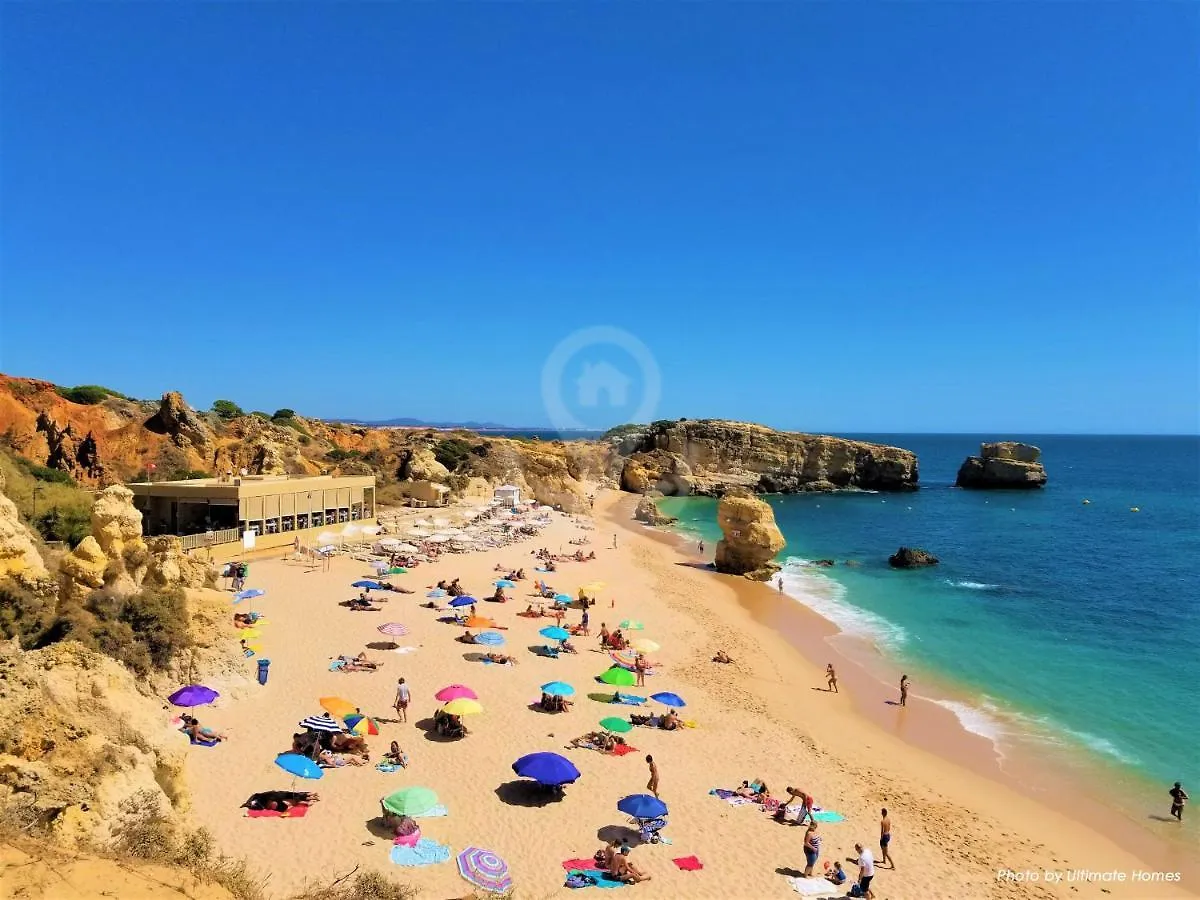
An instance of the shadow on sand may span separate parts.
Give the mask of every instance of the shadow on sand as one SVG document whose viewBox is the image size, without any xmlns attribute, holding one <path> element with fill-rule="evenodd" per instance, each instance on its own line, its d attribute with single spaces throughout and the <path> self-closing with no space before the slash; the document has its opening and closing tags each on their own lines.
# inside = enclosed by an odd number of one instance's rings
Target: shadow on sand
<svg viewBox="0 0 1200 900">
<path fill-rule="evenodd" d="M 565 798 L 565 794 L 562 790 L 542 785 L 535 782 L 523 779 L 519 779 L 500 784 L 495 790 L 496 795 L 505 805 L 532 808 L 539 808 L 554 803 L 560 802 Z"/>
</svg>

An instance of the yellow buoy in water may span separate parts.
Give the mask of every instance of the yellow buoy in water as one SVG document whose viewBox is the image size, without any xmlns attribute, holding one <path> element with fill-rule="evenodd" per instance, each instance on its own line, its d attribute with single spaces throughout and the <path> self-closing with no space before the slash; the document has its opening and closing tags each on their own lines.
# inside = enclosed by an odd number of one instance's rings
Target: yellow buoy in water
<svg viewBox="0 0 1200 900">
<path fill-rule="evenodd" d="M 1086 498 L 1082 500 L 1083 505 L 1088 505 L 1090 504 L 1090 500 Z"/>
<path fill-rule="evenodd" d="M 1140 508 L 1135 506 L 1136 507 L 1131 507 L 1130 510 L 1132 512 L 1140 512 Z"/>
</svg>

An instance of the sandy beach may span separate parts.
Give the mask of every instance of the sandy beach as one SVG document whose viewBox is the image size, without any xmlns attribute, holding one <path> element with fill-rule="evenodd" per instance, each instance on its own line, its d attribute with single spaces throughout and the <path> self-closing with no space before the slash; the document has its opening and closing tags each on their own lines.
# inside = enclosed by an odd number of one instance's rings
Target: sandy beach
<svg viewBox="0 0 1200 900">
<path fill-rule="evenodd" d="M 623 890 L 647 897 L 797 897 L 786 878 L 804 867 L 803 828 L 775 823 L 755 805 L 733 806 L 708 794 L 759 777 L 780 797 L 788 784 L 808 791 L 822 808 L 846 818 L 821 825 L 822 861 L 839 859 L 852 876 L 856 840 L 878 852 L 879 809 L 890 809 L 897 869 L 878 867 L 873 889 L 877 898 L 1185 897 L 1189 886 L 1144 879 L 1172 869 L 1170 858 L 1145 859 L 1076 820 L 971 769 L 972 737 L 916 702 L 902 712 L 906 726 L 891 733 L 855 707 L 857 692 L 879 690 L 869 675 L 844 667 L 839 695 L 825 691 L 821 667 L 798 653 L 763 604 L 764 586 L 714 575 L 660 536 L 630 521 L 634 497 L 604 490 L 597 495 L 595 530 L 581 531 L 580 520 L 557 514 L 542 535 L 503 549 L 445 557 L 393 579 L 414 594 L 390 594 L 382 613 L 351 612 L 337 603 L 356 594 L 349 583 L 372 573 L 364 563 L 337 557 L 328 572 L 276 557 L 252 561 L 249 584 L 268 593 L 248 604 L 268 618 L 258 642 L 271 664 L 268 685 L 232 691 L 198 713 L 203 723 L 230 736 L 216 748 L 191 747 L 186 772 L 194 823 L 211 829 L 225 853 L 248 856 L 277 894 L 360 867 L 377 869 L 433 898 L 470 896 L 452 860 L 414 870 L 389 863 L 390 837 L 378 826 L 379 797 L 416 784 L 434 789 L 449 815 L 420 820 L 423 835 L 457 852 L 471 845 L 493 850 L 510 864 L 517 897 L 565 896 L 563 860 L 587 856 L 630 824 L 615 802 L 647 788 L 646 754 L 653 754 L 661 776 L 660 796 L 669 805 L 668 844 L 636 846 L 630 857 L 652 880 Z M 563 563 L 549 582 L 568 594 L 597 579 L 607 584 L 591 614 L 592 638 L 575 638 L 580 653 L 550 660 L 528 649 L 545 642 L 536 632 L 553 620 L 520 618 L 532 580 L 521 582 L 506 605 L 480 602 L 478 613 L 495 617 L 520 664 L 506 668 L 471 660 L 473 648 L 453 640 L 463 630 L 418 605 L 435 581 L 457 577 L 477 597 L 489 596 L 497 564 L 533 573 L 536 547 L 565 553 L 584 535 L 597 560 Z M 381 735 L 369 739 L 374 763 L 395 739 L 410 756 L 409 768 L 385 775 L 371 766 L 330 770 L 318 781 L 298 781 L 294 789 L 317 790 L 323 798 L 301 819 L 248 819 L 239 805 L 254 791 L 292 788 L 293 781 L 272 763 L 276 754 L 288 750 L 299 719 L 321 712 L 318 697 L 344 697 L 383 722 Z M 637 727 L 626 738 L 640 751 L 619 758 L 563 746 L 610 715 L 626 715 L 632 709 L 588 698 L 612 690 L 594 680 L 611 662 L 598 648 L 595 632 L 626 619 L 639 619 L 662 650 L 651 655 L 659 666 L 639 694 L 673 690 L 688 701 L 682 715 L 697 726 L 673 732 Z M 521 755 L 542 750 L 559 751 L 583 773 L 560 802 L 526 806 L 510 765 Z M 485 711 L 467 720 L 471 735 L 451 743 L 432 738 L 420 725 L 438 708 L 432 693 L 450 683 L 466 683 L 478 693 Z M 329 670 L 330 659 L 380 640 L 379 623 L 403 622 L 411 633 L 395 640 L 411 653 L 368 650 L 380 671 L 343 674 Z M 528 708 L 550 680 L 566 681 L 577 690 L 571 712 L 553 715 Z M 413 689 L 408 724 L 395 724 L 391 703 L 399 676 Z M 701 871 L 681 871 L 671 860 L 693 855 L 704 864 Z M 734 658 L 733 666 L 710 661 L 719 648 Z M 1118 873 L 1088 882 L 1070 872 Z M 822 620 L 809 616 L 815 636 Z"/>
</svg>

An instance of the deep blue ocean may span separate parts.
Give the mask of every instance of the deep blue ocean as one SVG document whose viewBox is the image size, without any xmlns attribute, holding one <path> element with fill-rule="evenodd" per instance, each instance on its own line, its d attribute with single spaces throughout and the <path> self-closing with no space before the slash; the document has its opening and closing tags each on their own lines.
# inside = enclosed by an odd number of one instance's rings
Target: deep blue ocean
<svg viewBox="0 0 1200 900">
<path fill-rule="evenodd" d="M 978 435 L 853 435 L 910 449 L 919 456 L 921 490 L 914 493 L 767 496 L 789 545 L 783 552 L 786 591 L 851 633 L 870 639 L 909 670 L 954 686 L 953 699 L 943 700 L 968 728 L 1003 744 L 1008 737 L 1073 751 L 1080 749 L 1161 785 L 1177 780 L 1200 786 L 1200 437 L 1027 436 L 1015 438 L 1041 447 L 1050 483 L 1036 491 L 965 491 L 951 487 L 963 457 L 978 452 Z M 666 498 L 662 510 L 680 518 L 680 527 L 717 541 L 716 501 L 709 498 Z M 923 547 L 941 558 L 940 566 L 914 571 L 890 570 L 886 558 L 901 545 Z M 839 561 L 832 569 L 815 569 L 803 563 L 822 557 Z"/>
</svg>

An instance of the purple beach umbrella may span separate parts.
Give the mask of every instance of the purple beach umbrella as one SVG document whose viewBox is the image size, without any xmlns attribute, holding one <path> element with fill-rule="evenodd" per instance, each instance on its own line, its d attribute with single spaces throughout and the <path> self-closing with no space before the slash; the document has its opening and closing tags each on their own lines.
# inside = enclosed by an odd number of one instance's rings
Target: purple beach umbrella
<svg viewBox="0 0 1200 900">
<path fill-rule="evenodd" d="M 202 685 L 188 685 L 179 689 L 168 697 L 169 702 L 176 706 L 185 707 L 193 707 L 207 704 L 212 702 L 219 696 L 218 692 Z"/>
</svg>

